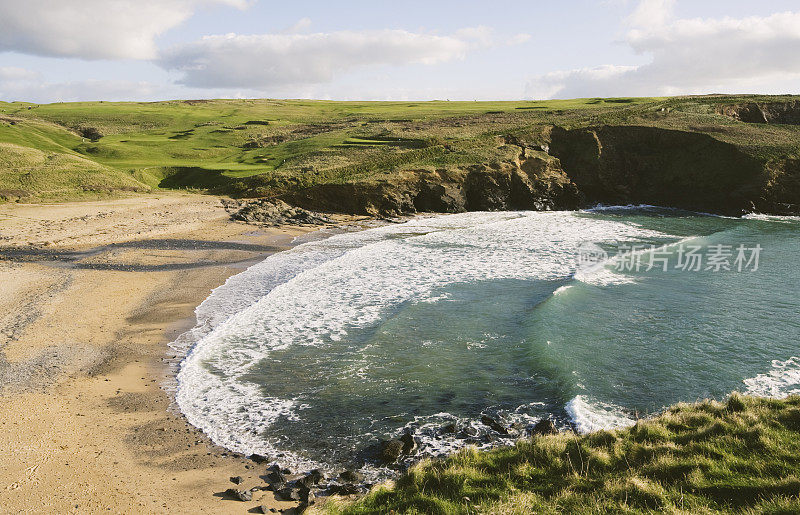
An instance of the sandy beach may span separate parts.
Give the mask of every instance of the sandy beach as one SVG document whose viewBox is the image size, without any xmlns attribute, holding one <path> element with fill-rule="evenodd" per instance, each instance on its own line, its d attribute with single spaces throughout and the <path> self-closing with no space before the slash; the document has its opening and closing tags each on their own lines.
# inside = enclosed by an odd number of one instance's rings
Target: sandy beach
<svg viewBox="0 0 800 515">
<path fill-rule="evenodd" d="M 231 487 L 230 476 L 246 478 L 240 489 L 262 484 L 266 466 L 229 455 L 169 410 L 171 397 L 161 388 L 170 370 L 165 362 L 169 341 L 193 324 L 193 309 L 228 278 L 273 252 L 288 248 L 294 236 L 315 229 L 311 227 L 266 228 L 231 221 L 219 198 L 194 195 L 156 195 L 115 200 L 47 205 L 0 204 L 0 463 L 0 513 L 74 512 L 151 513 L 177 512 L 244 513 L 263 504 L 280 510 L 297 504 L 276 502 L 269 491 L 247 503 L 226 499 L 222 492 Z"/>
</svg>

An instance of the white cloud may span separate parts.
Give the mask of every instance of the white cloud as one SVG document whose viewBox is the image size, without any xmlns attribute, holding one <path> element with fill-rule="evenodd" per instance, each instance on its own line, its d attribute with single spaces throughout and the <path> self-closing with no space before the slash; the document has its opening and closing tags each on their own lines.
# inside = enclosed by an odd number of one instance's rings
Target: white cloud
<svg viewBox="0 0 800 515">
<path fill-rule="evenodd" d="M 9 101 L 15 100 L 45 103 L 45 102 L 102 100 L 143 100 L 150 99 L 159 92 L 159 87 L 151 83 L 114 80 L 88 80 L 75 82 L 51 83 L 43 81 L 41 75 L 37 72 L 21 68 L 0 67 L 0 100 Z"/>
<path fill-rule="evenodd" d="M 249 0 L 0 0 L 0 51 L 13 51 L 41 56 L 72 57 L 87 59 L 121 58 L 152 59 L 157 56 L 156 37 L 186 20 L 201 6 L 219 4 L 242 8 L 248 5 Z"/>
<path fill-rule="evenodd" d="M 485 27 L 461 29 L 451 36 L 414 33 L 403 30 L 346 31 L 307 34 L 219 35 L 205 37 L 193 43 L 176 46 L 163 53 L 160 63 L 166 69 L 183 72 L 182 85 L 204 88 L 250 88 L 262 90 L 289 85 L 317 84 L 331 81 L 340 74 L 361 67 L 378 65 L 435 64 L 462 58 L 471 50 L 497 44 L 491 30 Z M 516 43 L 522 42 L 522 38 L 516 36 Z"/>
<path fill-rule="evenodd" d="M 642 0 L 630 16 L 626 20 L 628 24 L 638 27 L 664 26 L 672 17 L 675 4 L 675 0 Z"/>
<path fill-rule="evenodd" d="M 626 42 L 634 52 L 651 56 L 651 63 L 638 66 L 610 66 L 552 73 L 533 78 L 527 86 L 526 95 L 537 98 L 560 97 L 670 95 L 700 93 L 762 92 L 779 93 L 799 90 L 795 79 L 800 75 L 800 13 L 786 12 L 764 17 L 705 19 L 669 19 L 670 1 L 646 0 L 641 3 L 630 20 L 639 25 L 628 32 Z"/>
<path fill-rule="evenodd" d="M 636 66 L 626 66 L 605 65 L 596 67 L 572 70 L 551 72 L 531 79 L 526 88 L 526 95 L 533 98 L 553 98 L 557 96 L 564 98 L 572 98 L 592 96 L 615 96 L 626 95 L 626 93 L 620 93 L 620 78 L 636 70 Z"/>
<path fill-rule="evenodd" d="M 17 82 L 25 82 L 39 80 L 41 76 L 39 73 L 19 67 L 0 67 L 0 83 Z"/>
</svg>

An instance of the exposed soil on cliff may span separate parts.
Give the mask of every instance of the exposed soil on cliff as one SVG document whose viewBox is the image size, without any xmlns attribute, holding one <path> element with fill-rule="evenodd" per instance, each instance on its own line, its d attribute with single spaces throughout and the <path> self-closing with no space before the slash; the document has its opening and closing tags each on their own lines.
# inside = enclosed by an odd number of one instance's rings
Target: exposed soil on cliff
<svg viewBox="0 0 800 515">
<path fill-rule="evenodd" d="M 727 105 L 719 107 L 719 113 L 743 122 L 750 123 L 772 123 L 794 125 L 800 124 L 800 102 L 796 101 L 790 101 L 788 102 L 765 102 L 761 103 L 753 102 L 731 105 Z"/>
<path fill-rule="evenodd" d="M 310 209 L 358 214 L 388 216 L 420 212 L 435 212 L 454 213 L 468 211 L 574 209 L 581 203 L 578 189 L 561 168 L 559 160 L 543 152 L 520 148 L 520 157 L 510 162 L 476 165 L 463 169 L 414 170 L 402 172 L 395 177 L 385 180 L 343 184 L 326 184 L 287 194 L 283 197 L 291 203 Z"/>
</svg>

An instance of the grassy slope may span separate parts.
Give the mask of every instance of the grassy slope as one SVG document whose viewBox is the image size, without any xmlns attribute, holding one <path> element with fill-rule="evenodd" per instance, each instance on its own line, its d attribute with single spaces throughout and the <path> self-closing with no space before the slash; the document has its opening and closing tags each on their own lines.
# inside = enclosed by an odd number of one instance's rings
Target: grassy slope
<svg viewBox="0 0 800 515">
<path fill-rule="evenodd" d="M 486 132 L 524 126 L 540 119 L 546 113 L 579 109 L 596 111 L 644 103 L 651 99 L 633 99 L 623 102 L 587 99 L 543 102 L 349 102 L 257 100 L 181 101 L 150 103 L 77 103 L 40 105 L 0 102 L 0 142 L 47 152 L 81 157 L 100 165 L 109 173 L 109 181 L 127 190 L 133 179 L 139 188 L 184 187 L 235 191 L 237 180 L 258 175 L 256 183 L 266 190 L 327 182 L 339 182 L 382 174 L 408 164 L 432 164 L 432 159 L 443 153 L 441 143 L 466 143 L 467 149 L 447 159 L 462 162 L 486 159 L 485 153 L 468 151 L 471 146 L 487 146 L 479 137 Z M 20 161 L 11 166 L 3 162 L 4 175 L 0 179 L 0 190 L 26 190 L 38 197 L 44 190 L 19 179 L 31 163 Z M 33 169 L 33 174 L 41 177 L 40 183 L 69 182 L 44 170 Z M 99 130 L 103 137 L 95 143 L 79 136 L 80 130 L 91 127 Z M 63 169 L 65 175 L 73 174 L 75 170 Z M 386 144 L 400 138 L 401 144 Z M 426 151 L 423 147 L 437 147 Z"/>
<path fill-rule="evenodd" d="M 716 114 L 717 105 L 742 101 L 726 97 L 690 97 L 682 98 L 588 99 L 506 102 L 342 102 L 290 100 L 245 100 L 177 101 L 150 103 L 75 103 L 40 105 L 0 102 L 0 142 L 23 147 L 17 154 L 33 149 L 44 152 L 48 167 L 10 154 L 5 145 L 0 152 L 9 154 L 0 164 L 0 197 L 28 193 L 32 198 L 58 199 L 149 188 L 189 188 L 241 195 L 269 195 L 304 186 L 385 178 L 405 169 L 451 168 L 503 159 L 495 135 L 520 134 L 534 138 L 549 123 L 569 128 L 603 124 L 644 125 L 706 133 L 717 139 L 730 142 L 763 159 L 800 155 L 800 130 L 799 126 L 746 124 Z M 94 128 L 104 136 L 93 142 L 78 135 L 86 128 Z M 775 102 L 788 97 L 764 97 Z"/>
<path fill-rule="evenodd" d="M 328 503 L 326 512 L 346 514 L 387 513 L 465 514 L 470 513 L 639 513 L 651 511 L 681 513 L 742 512 L 751 513 L 799 513 L 800 505 L 800 396 L 777 401 L 732 395 L 725 404 L 709 401 L 693 405 L 676 405 L 658 418 L 640 422 L 630 429 L 598 432 L 587 435 L 562 434 L 521 441 L 515 446 L 487 452 L 463 451 L 444 461 L 426 462 L 414 467 L 392 487 L 379 487 L 356 504 Z"/>
</svg>

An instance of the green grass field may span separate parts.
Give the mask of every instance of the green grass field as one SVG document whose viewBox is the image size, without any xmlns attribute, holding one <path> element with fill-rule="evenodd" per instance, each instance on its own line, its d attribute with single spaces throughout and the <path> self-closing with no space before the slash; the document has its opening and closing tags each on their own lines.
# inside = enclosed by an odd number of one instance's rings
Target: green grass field
<svg viewBox="0 0 800 515">
<path fill-rule="evenodd" d="M 586 513 L 763 513 L 788 514 L 800 511 L 800 396 L 777 401 L 732 395 L 726 403 L 708 401 L 693 405 L 676 405 L 657 418 L 640 422 L 626 430 L 602 431 L 582 436 L 568 433 L 519 441 L 516 446 L 483 453 L 468 449 L 442 461 L 420 463 L 391 486 L 378 487 L 361 500 L 351 504 L 341 501 L 328 503 L 322 511 L 334 514 L 355 514 Z"/>
<path fill-rule="evenodd" d="M 543 129 L 554 124 L 567 128 L 606 124 L 655 126 L 706 133 L 761 157 L 800 155 L 798 126 L 742 123 L 718 114 L 717 106 L 743 101 L 786 101 L 788 97 L 688 97 L 684 98 L 633 98 L 503 102 L 345 102 L 290 100 L 207 100 L 145 103 L 63 103 L 44 105 L 0 102 L 0 197 L 9 200 L 65 200 L 124 194 L 161 189 L 189 189 L 242 196 L 265 196 L 324 183 L 343 183 L 384 178 L 405 169 L 456 168 L 505 158 L 496 137 L 509 134 L 521 134 L 534 141 Z"/>
</svg>

